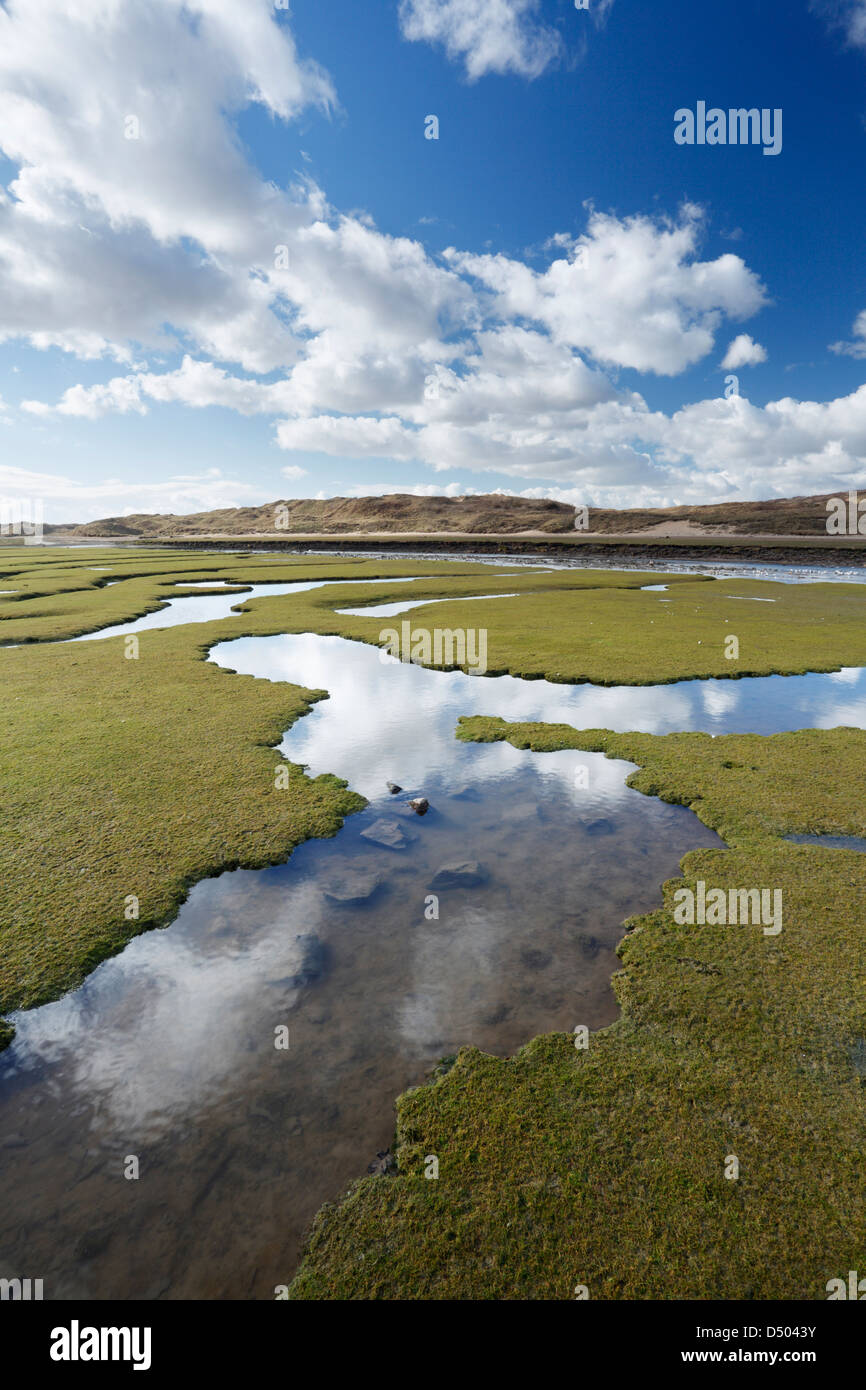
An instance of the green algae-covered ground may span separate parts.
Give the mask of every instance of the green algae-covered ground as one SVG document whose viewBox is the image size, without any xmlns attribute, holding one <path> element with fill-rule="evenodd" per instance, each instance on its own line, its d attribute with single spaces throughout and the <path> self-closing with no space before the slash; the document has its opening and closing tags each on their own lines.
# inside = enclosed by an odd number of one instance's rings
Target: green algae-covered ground
<svg viewBox="0 0 866 1390">
<path fill-rule="evenodd" d="M 630 926 L 616 983 L 624 1017 L 580 1051 L 563 1035 L 538 1038 L 507 1062 L 466 1048 L 446 1075 L 398 1101 L 400 1172 L 360 1182 L 342 1204 L 321 1213 L 293 1297 L 571 1298 L 580 1285 L 594 1298 L 825 1297 L 826 1281 L 866 1265 L 862 1168 L 864 1145 L 864 857 L 853 852 L 794 846 L 778 838 L 792 831 L 866 835 L 862 796 L 866 735 L 853 729 L 774 736 L 639 735 L 503 724 L 494 719 L 461 721 L 460 738 L 511 739 L 519 748 L 593 748 L 638 764 L 633 786 L 691 807 L 727 841 L 728 851 L 697 851 L 682 862 L 687 882 L 784 890 L 784 929 L 770 938 L 758 927 L 680 927 L 672 920 L 670 883 L 663 908 Z M 210 646 L 231 636 L 313 631 L 378 643 L 385 619 L 336 614 L 335 608 L 409 598 L 519 592 L 519 597 L 421 607 L 409 614 L 413 627 L 487 628 L 489 673 L 639 684 L 688 678 L 829 669 L 866 663 L 866 586 L 722 581 L 657 573 L 535 570 L 461 563 L 23 547 L 0 549 L 0 629 L 4 811 L 0 833 L 0 1013 L 54 999 L 140 930 L 170 921 L 192 882 L 231 867 L 279 862 L 309 835 L 331 835 L 363 802 L 335 776 L 310 779 L 291 767 L 287 790 L 275 788 L 276 742 L 322 693 L 236 675 L 205 661 Z M 175 580 L 250 583 L 345 579 L 329 589 L 252 600 L 232 619 L 140 633 L 138 660 L 126 660 L 123 637 L 65 646 L 59 640 L 141 616 L 177 594 Z M 353 586 L 352 579 L 399 577 L 407 583 Z M 439 1179 L 422 1177 L 428 1154 L 439 1157 Z M 724 1177 L 732 1154 L 740 1163 L 738 1179 Z M 139 917 L 126 916 L 129 895 L 139 898 Z M 12 1033 L 0 1020 L 0 1048 Z"/>
<path fill-rule="evenodd" d="M 824 1299 L 827 1282 L 866 1265 L 866 1096 L 863 1058 L 866 1033 L 866 858 L 857 852 L 789 845 L 779 835 L 799 830 L 864 835 L 866 816 L 860 785 L 866 758 L 866 734 L 850 729 L 758 736 L 642 735 L 465 719 L 460 738 L 507 739 L 519 748 L 597 750 L 641 764 L 630 785 L 691 807 L 726 839 L 729 849 L 693 851 L 683 861 L 684 878 L 664 885 L 664 908 L 633 921 L 619 952 L 624 968 L 614 979 L 623 1017 L 579 1050 L 570 1036 L 537 1037 L 513 1059 L 499 1060 L 467 1047 L 447 1075 L 398 1099 L 397 1173 L 359 1181 L 341 1205 L 322 1210 L 291 1294 L 294 1298 L 507 1299 Z M 781 888 L 784 907 L 782 932 L 768 937 L 760 925 L 677 926 L 672 911 L 674 890 L 700 881 L 720 888 Z M 439 1179 L 424 1178 L 430 1155 L 438 1157 Z"/>
</svg>

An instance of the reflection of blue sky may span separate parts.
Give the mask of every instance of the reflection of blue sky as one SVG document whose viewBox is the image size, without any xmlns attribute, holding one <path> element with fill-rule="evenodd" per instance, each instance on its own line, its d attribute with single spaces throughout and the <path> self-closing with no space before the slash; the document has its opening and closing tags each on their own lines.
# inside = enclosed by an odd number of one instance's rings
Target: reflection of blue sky
<svg viewBox="0 0 866 1390">
<path fill-rule="evenodd" d="M 461 602 L 518 597 L 513 593 L 505 594 L 497 593 L 466 596 L 451 596 L 441 599 L 421 599 L 382 604 L 366 607 L 362 606 L 336 609 L 336 612 L 345 615 L 374 616 L 394 616 L 422 606 L 434 606 L 441 603 Z"/>
<path fill-rule="evenodd" d="M 222 620 L 239 616 L 231 611 L 238 605 L 259 598 L 296 594 L 337 583 L 346 584 L 347 580 L 290 582 L 286 583 L 267 583 L 244 586 L 235 581 L 233 591 L 226 595 L 210 595 L 204 596 L 186 595 L 169 599 L 163 608 L 138 618 L 68 640 L 79 641 L 99 640 L 128 633 Z M 399 578 L 351 580 L 353 584 L 373 584 L 396 583 L 411 584 L 411 580 Z M 205 581 L 175 586 L 187 588 L 214 588 L 228 581 Z M 242 593 L 237 591 L 240 586 L 244 589 Z"/>
<path fill-rule="evenodd" d="M 274 596 L 318 587 L 316 583 L 300 584 L 271 584 L 252 585 L 242 594 L 235 592 L 225 595 L 214 595 L 198 597 L 192 595 L 171 599 L 165 607 L 142 617 L 72 639 L 79 642 L 105 639 L 114 636 L 154 629 L 161 629 L 194 623 L 221 620 L 233 616 L 232 608 L 243 602 L 268 595 Z"/>
<path fill-rule="evenodd" d="M 431 671 L 390 658 L 368 645 L 339 638 L 302 634 L 239 639 L 212 649 L 212 660 L 240 672 L 327 690 L 330 696 L 288 732 L 281 747 L 289 759 L 308 765 L 312 776 L 329 771 L 344 777 L 365 796 L 378 798 L 386 778 L 397 776 L 416 786 L 433 776 L 460 778 L 461 747 L 453 736 L 460 715 L 495 715 L 511 721 L 565 722 L 576 727 L 663 733 L 686 730 L 769 733 L 806 727 L 830 727 L 842 723 L 866 728 L 866 670 L 848 668 L 840 673 L 681 682 L 669 685 L 624 687 L 568 686 L 509 677 L 471 677 L 461 672 Z M 840 685 L 850 692 L 844 703 L 839 700 Z M 474 774 L 485 775 L 481 764 Z"/>
<path fill-rule="evenodd" d="M 129 944 L 121 955 L 100 966 L 78 990 L 49 1005 L 16 1015 L 15 1053 L 63 1064 L 68 1084 L 110 1110 L 116 1123 L 135 1125 L 141 1139 L 152 1125 L 162 1129 L 167 1117 L 206 1104 L 230 1077 L 238 1078 L 252 1042 L 259 1051 L 273 1049 L 273 1025 L 291 1022 L 291 1006 L 298 991 L 276 982 L 298 974 L 304 950 L 296 938 L 300 932 L 315 932 L 325 908 L 313 883 L 295 880 L 284 911 L 257 923 L 249 937 L 235 929 L 244 906 L 230 874 L 198 885 L 198 907 L 212 904 L 211 928 L 220 935 L 199 939 L 174 930 L 143 935 Z"/>
<path fill-rule="evenodd" d="M 327 935 L 331 909 L 321 890 L 333 866 L 360 862 L 385 874 L 405 872 L 409 862 L 420 910 L 431 867 L 479 852 L 456 837 L 443 813 L 437 842 L 424 839 L 435 820 L 428 822 L 411 858 L 377 850 L 359 838 L 362 827 L 378 815 L 396 813 L 384 783 L 387 769 L 397 771 L 408 788 L 414 777 L 429 792 L 443 780 L 452 791 L 465 781 L 488 798 L 471 804 L 473 817 L 499 805 L 520 840 L 547 836 L 534 813 L 542 791 L 553 783 L 564 826 L 609 815 L 630 842 L 666 843 L 667 818 L 682 816 L 682 809 L 648 803 L 624 784 L 632 764 L 605 759 L 601 754 L 565 751 L 540 757 L 505 744 L 464 746 L 453 739 L 452 695 L 444 707 L 442 743 L 393 739 L 394 724 L 380 730 L 371 788 L 380 803 L 362 816 L 350 818 L 337 840 L 303 846 L 283 869 L 232 872 L 198 883 L 170 930 L 145 933 L 92 973 L 80 988 L 52 1004 L 14 1016 L 18 1032 L 4 1065 L 45 1068 L 62 1081 L 63 1109 L 85 1098 L 100 1130 L 122 1128 L 126 1143 L 143 1142 L 227 1094 L 256 1087 L 273 1049 L 273 1026 L 284 1023 L 291 1027 L 299 991 L 290 985 L 304 961 L 299 933 Z M 441 928 L 407 933 L 403 956 L 410 987 L 394 1001 L 394 1022 L 403 1059 L 426 1057 L 432 1040 L 464 1037 L 459 1024 L 477 1010 L 477 993 L 501 977 L 501 947 L 512 928 L 480 901 L 451 914 Z M 598 868 L 622 854 L 613 835 L 597 843 L 595 864 L 574 868 L 588 898 L 603 903 L 609 874 Z M 580 764 L 588 769 L 586 789 L 577 785 L 575 770 Z M 411 667 L 409 678 L 433 680 L 435 674 Z M 393 884 L 405 898 L 404 879 Z"/>
<path fill-rule="evenodd" d="M 683 813 L 629 792 L 624 783 L 632 765 L 591 753 L 567 751 L 539 756 L 502 744 L 462 744 L 454 737 L 458 718 L 468 714 L 657 733 L 694 729 L 715 733 L 866 724 L 866 671 L 856 667 L 825 675 L 697 681 L 646 687 L 575 686 L 429 670 L 389 658 L 370 645 L 330 636 L 302 634 L 232 639 L 213 648 L 212 659 L 232 670 L 330 692 L 288 731 L 280 748 L 291 761 L 307 765 L 310 776 L 334 772 L 371 800 L 369 813 L 349 820 L 336 842 L 304 847 L 284 870 L 230 873 L 197 885 L 172 930 L 145 934 L 95 971 L 80 989 L 49 1006 L 15 1016 L 19 1035 L 3 1066 L 46 1068 L 71 1105 L 85 1099 L 103 1118 L 147 1134 L 233 1091 L 262 1067 L 262 1048 L 272 1047 L 272 1025 L 290 1020 L 297 993 L 288 983 L 301 967 L 300 933 L 327 932 L 330 913 L 305 854 L 329 856 L 335 864 L 358 850 L 360 830 L 374 816 L 388 814 L 387 779 L 431 794 L 435 808 L 443 794 L 469 784 L 484 796 L 478 815 L 495 805 L 514 827 L 515 841 L 533 845 L 540 834 L 534 806 L 545 791 L 562 807 L 562 834 L 577 821 L 609 816 L 617 832 L 595 843 L 596 867 L 579 869 L 587 902 L 601 902 L 611 868 L 641 842 L 664 842 L 665 817 Z M 466 910 L 443 955 L 443 938 L 413 932 L 405 944 L 412 989 L 394 1001 L 396 1029 L 406 1058 L 422 1055 L 430 1040 L 450 1036 L 470 1011 L 470 991 L 494 974 L 503 924 L 479 903 Z M 126 632 L 177 621 L 211 620 L 240 600 L 319 587 L 319 582 L 292 585 L 254 585 L 246 593 L 177 599 L 170 608 L 118 628 Z M 375 864 L 399 873 L 406 860 L 382 851 Z M 451 858 L 472 855 L 472 846 L 445 840 Z M 581 765 L 589 772 L 585 789 L 574 774 Z M 423 835 L 412 854 L 427 852 Z"/>
</svg>

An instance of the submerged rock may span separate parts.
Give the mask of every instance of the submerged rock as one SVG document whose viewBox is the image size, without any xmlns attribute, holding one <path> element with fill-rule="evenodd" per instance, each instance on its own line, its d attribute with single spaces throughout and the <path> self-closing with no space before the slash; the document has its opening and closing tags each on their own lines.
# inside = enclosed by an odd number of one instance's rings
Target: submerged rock
<svg viewBox="0 0 866 1390">
<path fill-rule="evenodd" d="M 601 950 L 608 949 L 597 937 L 589 933 L 582 932 L 577 935 L 577 942 L 583 956 L 587 959 L 595 959 Z"/>
<path fill-rule="evenodd" d="M 409 804 L 415 813 L 421 816 L 426 814 L 429 808 L 429 802 L 424 797 L 409 800 Z"/>
<path fill-rule="evenodd" d="M 323 886 L 322 891 L 325 898 L 337 904 L 356 905 L 367 901 L 372 898 L 385 881 L 383 875 L 365 870 L 356 870 L 348 867 L 333 876 L 329 882 Z"/>
<path fill-rule="evenodd" d="M 434 889 L 445 889 L 459 887 L 471 887 L 478 886 L 486 882 L 489 876 L 487 870 L 477 861 L 472 860 L 442 865 L 432 879 L 430 886 Z"/>
<path fill-rule="evenodd" d="M 488 1026 L 495 1026 L 504 1022 L 508 1019 L 512 1012 L 511 1007 L 504 1003 L 500 1003 L 487 1013 L 481 1016 L 481 1022 Z"/>
<path fill-rule="evenodd" d="M 585 830 L 588 835 L 595 836 L 610 835 L 616 833 L 616 827 L 610 820 L 602 818 L 593 821 L 585 825 Z"/>
<path fill-rule="evenodd" d="M 362 837 L 375 843 L 391 849 L 404 849 L 408 843 L 408 839 L 403 829 L 398 822 L 379 819 L 366 829 L 361 832 Z"/>
<path fill-rule="evenodd" d="M 551 952 L 535 948 L 523 948 L 520 953 L 521 962 L 527 969 L 536 971 L 545 969 L 551 964 L 553 957 Z"/>
</svg>

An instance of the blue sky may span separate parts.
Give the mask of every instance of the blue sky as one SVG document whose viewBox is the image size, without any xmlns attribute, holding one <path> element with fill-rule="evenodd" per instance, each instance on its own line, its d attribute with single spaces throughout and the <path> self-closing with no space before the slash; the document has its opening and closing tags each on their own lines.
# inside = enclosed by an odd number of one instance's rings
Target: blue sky
<svg viewBox="0 0 866 1390">
<path fill-rule="evenodd" d="M 863 247 L 866 116 L 866 4 L 746 3 L 707 8 L 686 0 L 591 0 L 585 12 L 568 0 L 293 0 L 291 12 L 261 0 L 41 0 L 5 0 L 0 26 L 0 496 L 43 499 L 46 520 L 84 520 L 125 511 L 189 511 L 296 497 L 394 490 L 459 493 L 500 489 L 581 503 L 632 506 L 831 491 L 866 484 L 866 270 Z M 767 157 L 759 145 L 677 145 L 674 112 L 706 107 L 782 110 L 782 151 Z M 439 139 L 425 139 L 427 116 L 438 117 Z"/>
</svg>

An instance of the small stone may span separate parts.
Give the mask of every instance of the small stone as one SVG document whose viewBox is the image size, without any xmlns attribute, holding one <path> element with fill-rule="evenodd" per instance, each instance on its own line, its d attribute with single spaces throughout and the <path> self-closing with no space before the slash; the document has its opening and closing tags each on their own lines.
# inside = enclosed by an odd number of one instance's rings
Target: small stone
<svg viewBox="0 0 866 1390">
<path fill-rule="evenodd" d="M 372 898 L 384 882 L 383 876 L 379 874 L 353 870 L 348 868 L 334 877 L 321 889 L 326 899 L 337 904 L 356 905 L 367 901 Z"/>
<path fill-rule="evenodd" d="M 409 804 L 414 812 L 420 816 L 425 815 L 429 808 L 429 802 L 424 797 L 409 800 Z"/>
<path fill-rule="evenodd" d="M 487 870 L 477 861 L 465 861 L 443 865 L 435 874 L 430 885 L 434 890 L 441 889 L 478 886 L 486 882 L 488 875 Z"/>
<path fill-rule="evenodd" d="M 408 840 L 403 829 L 398 822 L 379 819 L 361 833 L 364 838 L 384 847 L 398 850 L 403 849 L 408 845 Z"/>
<path fill-rule="evenodd" d="M 389 791 L 392 795 L 396 795 L 402 791 L 402 787 L 395 783 L 390 781 L 389 780 L 386 784 Z"/>
</svg>

